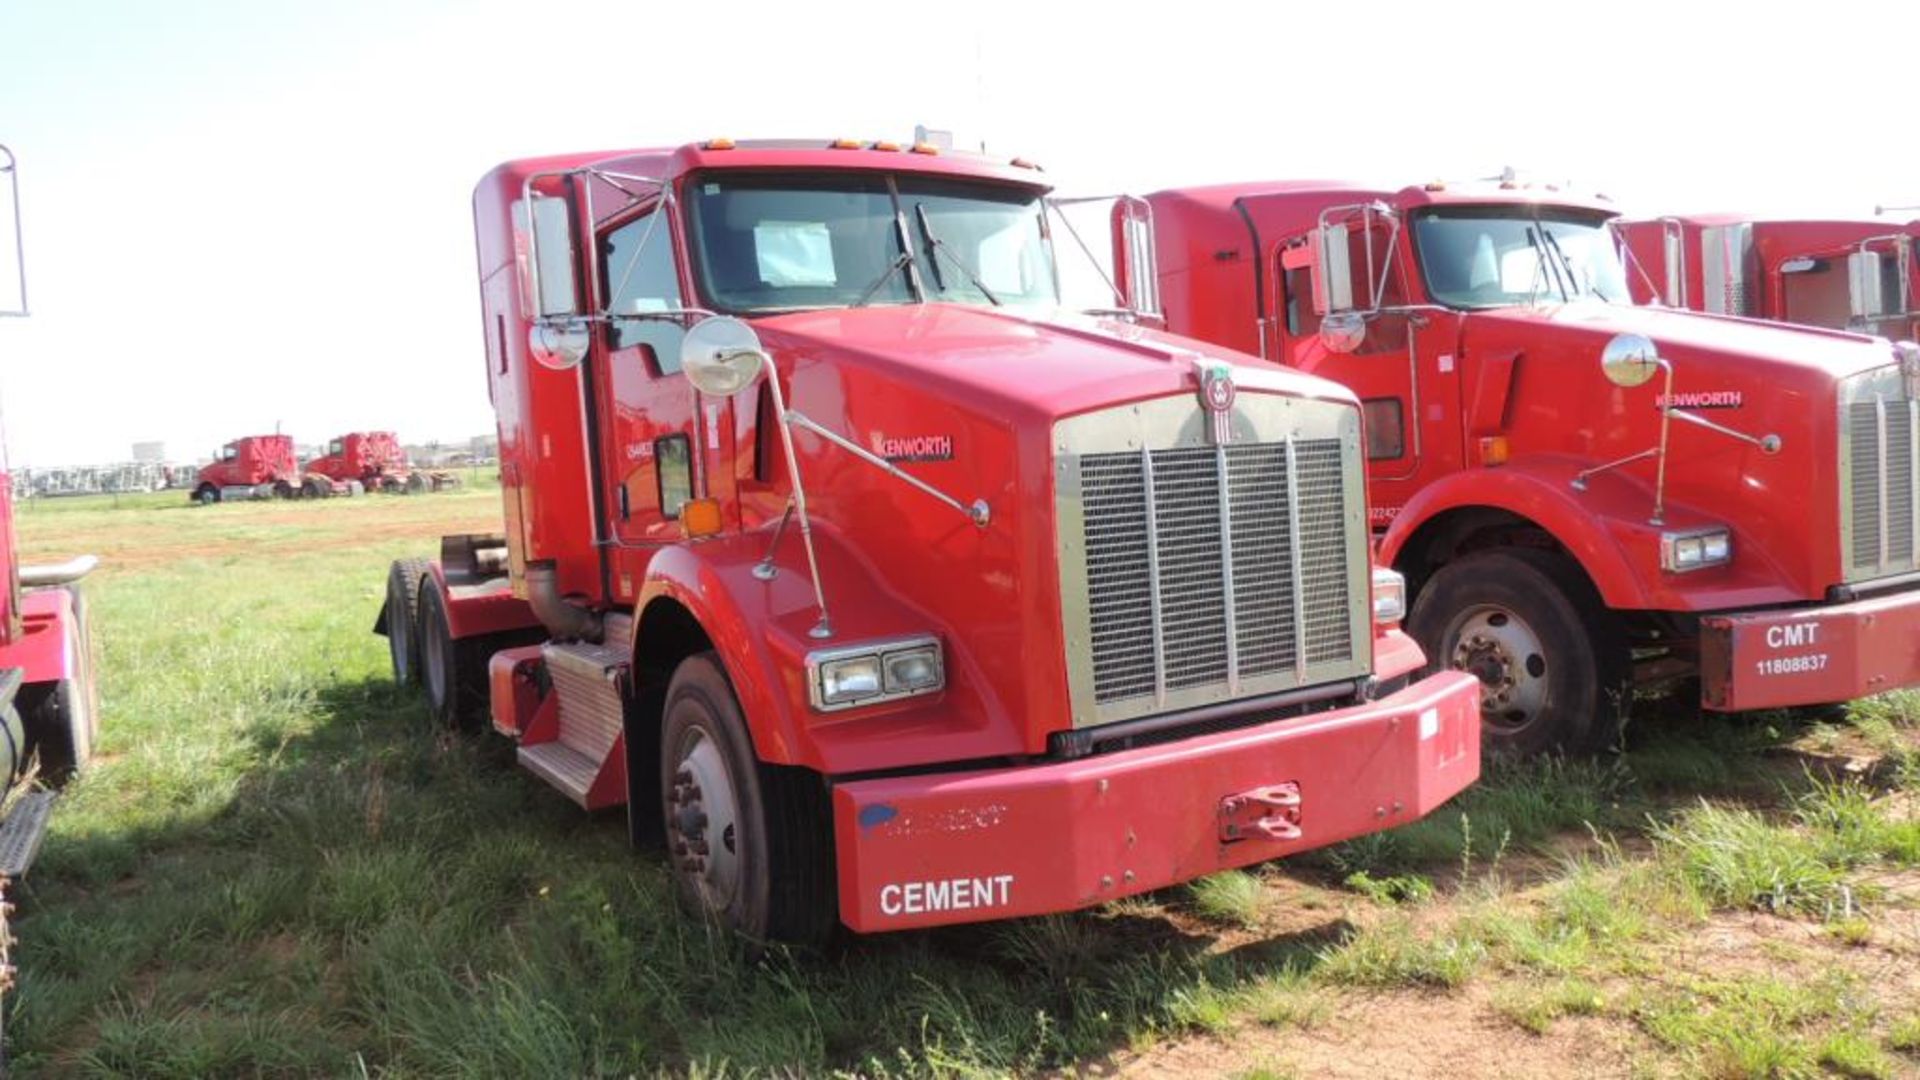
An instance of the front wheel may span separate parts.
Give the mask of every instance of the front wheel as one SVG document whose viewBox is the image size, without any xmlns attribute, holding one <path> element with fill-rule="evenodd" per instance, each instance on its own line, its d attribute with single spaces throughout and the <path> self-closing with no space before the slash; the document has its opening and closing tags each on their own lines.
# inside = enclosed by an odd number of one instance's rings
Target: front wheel
<svg viewBox="0 0 1920 1080">
<path fill-rule="evenodd" d="M 1408 629 L 1426 652 L 1430 671 L 1456 669 L 1472 673 L 1481 681 L 1483 745 L 1489 752 L 1524 756 L 1549 752 L 1594 753 L 1616 744 L 1625 722 L 1631 697 L 1627 646 L 1622 628 L 1576 565 L 1557 553 L 1521 548 L 1475 552 L 1442 566 L 1421 588 L 1408 619 Z"/>
<path fill-rule="evenodd" d="M 218 487 L 210 483 L 203 483 L 195 490 L 194 500 L 202 505 L 211 505 L 221 501 L 221 491 Z"/>
<path fill-rule="evenodd" d="M 683 906 L 753 942 L 821 943 L 836 924 L 831 829 L 825 789 L 818 775 L 803 769 L 766 765 L 757 760 L 739 705 L 715 657 L 707 652 L 681 662 L 668 687 L 662 728 L 661 793 L 665 832 L 677 894 Z"/>
</svg>

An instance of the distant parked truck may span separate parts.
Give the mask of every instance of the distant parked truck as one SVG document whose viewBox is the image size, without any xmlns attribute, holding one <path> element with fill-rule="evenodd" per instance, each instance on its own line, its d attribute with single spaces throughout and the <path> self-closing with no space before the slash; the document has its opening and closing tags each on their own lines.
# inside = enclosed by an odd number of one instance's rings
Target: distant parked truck
<svg viewBox="0 0 1920 1080">
<path fill-rule="evenodd" d="M 308 462 L 301 493 L 313 498 L 338 493 L 339 485 L 358 483 L 370 491 L 413 492 L 438 491 L 457 486 L 460 481 L 456 473 L 414 468 L 394 432 L 350 432 L 331 440 L 327 453 Z"/>
<path fill-rule="evenodd" d="M 1915 272 L 1913 245 L 1920 232 L 1920 220 L 1902 226 L 1883 221 L 1761 219 L 1731 214 L 1698 214 L 1623 222 L 1616 225 L 1637 268 L 1627 279 L 1636 303 L 1657 302 L 1668 307 L 1873 334 L 1896 340 L 1920 337 L 1920 278 Z"/>
<path fill-rule="evenodd" d="M 200 469 L 192 498 L 203 505 L 225 500 L 274 497 L 291 498 L 297 494 L 303 479 L 296 460 L 292 437 L 284 435 L 257 435 L 242 437 L 226 444 L 212 463 Z"/>
</svg>

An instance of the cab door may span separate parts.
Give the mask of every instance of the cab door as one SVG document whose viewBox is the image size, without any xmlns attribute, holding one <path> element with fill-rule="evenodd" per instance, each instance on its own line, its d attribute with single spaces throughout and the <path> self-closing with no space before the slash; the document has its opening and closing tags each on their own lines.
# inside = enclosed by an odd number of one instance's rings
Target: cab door
<svg viewBox="0 0 1920 1080">
<path fill-rule="evenodd" d="M 1386 258 L 1392 232 L 1382 227 L 1349 231 L 1347 266 L 1330 268 L 1342 281 L 1316 279 L 1317 250 L 1312 232 L 1279 242 L 1271 254 L 1274 311 L 1278 312 L 1279 360 L 1304 371 L 1341 383 L 1361 398 L 1373 525 L 1381 528 L 1414 491 L 1428 439 L 1421 425 L 1422 392 L 1419 364 L 1421 339 L 1427 337 L 1425 315 L 1405 311 L 1405 290 L 1399 261 Z M 1341 335 L 1322 335 L 1329 306 L 1347 311 L 1345 324 L 1353 329 L 1339 349 L 1333 346 Z M 1357 309 L 1372 309 L 1379 305 L 1362 319 L 1352 313 Z M 1373 244 L 1370 278 L 1366 248 Z M 1338 317 L 1327 329 L 1343 326 Z"/>
<path fill-rule="evenodd" d="M 680 311 L 683 305 L 672 215 L 657 201 L 598 233 L 595 254 L 603 308 L 606 313 L 604 362 L 595 371 L 596 446 L 600 457 L 606 524 L 603 534 L 615 549 L 640 558 L 614 557 L 612 587 L 617 599 L 632 601 L 650 549 L 683 539 L 679 521 L 684 503 L 703 494 L 702 481 L 708 476 L 723 483 L 731 464 L 722 460 L 721 430 L 732 430 L 723 402 L 704 402 L 708 417 L 697 415 L 703 406 L 679 367 L 680 349 L 685 332 L 681 317 L 639 318 L 623 317 Z"/>
</svg>

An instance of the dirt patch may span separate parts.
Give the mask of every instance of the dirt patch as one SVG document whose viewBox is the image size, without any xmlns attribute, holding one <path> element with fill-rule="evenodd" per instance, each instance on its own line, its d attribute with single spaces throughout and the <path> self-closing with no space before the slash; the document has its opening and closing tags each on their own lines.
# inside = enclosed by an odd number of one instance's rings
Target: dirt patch
<svg viewBox="0 0 1920 1080">
<path fill-rule="evenodd" d="M 1253 1025 L 1237 1028 L 1229 1035 L 1170 1043 L 1088 1066 L 1077 1075 L 1127 1077 L 1174 1076 L 1218 1076 L 1261 1068 L 1305 1077 L 1400 1078 L 1449 1078 L 1466 1076 L 1609 1077 L 1634 1075 L 1633 1061 L 1645 1048 L 1644 1040 L 1626 1023 L 1599 1017 L 1562 1018 L 1546 1036 L 1535 1036 L 1492 1012 L 1487 989 L 1478 987 L 1457 993 L 1403 992 L 1341 997 L 1327 1020 L 1308 1029 L 1276 1029 Z"/>
</svg>

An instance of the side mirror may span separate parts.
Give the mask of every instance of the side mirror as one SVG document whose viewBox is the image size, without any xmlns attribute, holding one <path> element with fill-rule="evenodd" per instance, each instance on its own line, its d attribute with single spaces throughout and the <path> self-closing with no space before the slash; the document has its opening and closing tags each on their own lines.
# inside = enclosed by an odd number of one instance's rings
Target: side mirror
<svg viewBox="0 0 1920 1080">
<path fill-rule="evenodd" d="M 1331 353 L 1342 354 L 1352 353 L 1360 347 L 1366 335 L 1366 320 L 1359 312 L 1346 311 L 1329 313 L 1321 322 L 1319 332 L 1320 343 Z"/>
<path fill-rule="evenodd" d="M 748 324 L 736 318 L 717 316 L 698 322 L 683 337 L 680 357 L 682 370 L 700 393 L 717 397 L 729 396 L 753 384 L 765 368 L 768 359 L 755 333 Z"/>
<path fill-rule="evenodd" d="M 1635 388 L 1645 384 L 1658 372 L 1661 363 L 1655 344 L 1641 334 L 1618 334 L 1608 342 L 1602 353 L 1601 365 L 1606 376 L 1614 385 L 1624 388 Z"/>
<path fill-rule="evenodd" d="M 1851 318 L 1857 322 L 1873 321 L 1885 315 L 1884 266 L 1881 256 L 1875 252 L 1858 251 L 1849 255 L 1847 260 L 1850 309 Z"/>
<path fill-rule="evenodd" d="M 575 254 L 571 220 L 567 199 L 533 194 L 529 199 L 517 200 L 513 208 L 516 257 L 519 268 L 523 314 L 530 319 L 574 316 L 580 313 L 574 277 Z"/>
<path fill-rule="evenodd" d="M 1351 311 L 1354 307 L 1352 292 L 1353 281 L 1348 227 L 1344 224 L 1327 225 L 1319 231 L 1316 239 L 1318 256 L 1314 269 L 1314 298 L 1319 311 L 1324 314 Z"/>
<path fill-rule="evenodd" d="M 1151 207 L 1145 200 L 1135 197 L 1119 197 L 1115 201 L 1111 214 L 1112 241 L 1115 258 L 1115 284 L 1121 294 L 1120 301 L 1138 315 L 1157 317 L 1161 315 L 1158 287 L 1157 256 L 1154 243 Z"/>
</svg>

